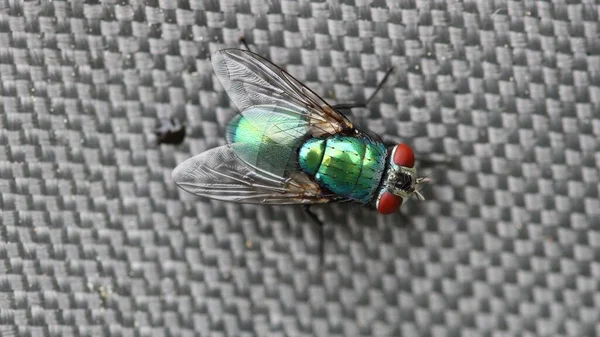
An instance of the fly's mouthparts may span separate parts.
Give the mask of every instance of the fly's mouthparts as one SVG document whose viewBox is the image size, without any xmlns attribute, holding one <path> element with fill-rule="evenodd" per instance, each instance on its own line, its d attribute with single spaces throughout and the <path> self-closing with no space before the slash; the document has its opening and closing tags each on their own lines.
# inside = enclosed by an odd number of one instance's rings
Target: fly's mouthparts
<svg viewBox="0 0 600 337">
<path fill-rule="evenodd" d="M 413 192 L 417 197 L 420 201 L 424 201 L 425 199 L 425 198 L 419 191 L 415 189 Z"/>
</svg>

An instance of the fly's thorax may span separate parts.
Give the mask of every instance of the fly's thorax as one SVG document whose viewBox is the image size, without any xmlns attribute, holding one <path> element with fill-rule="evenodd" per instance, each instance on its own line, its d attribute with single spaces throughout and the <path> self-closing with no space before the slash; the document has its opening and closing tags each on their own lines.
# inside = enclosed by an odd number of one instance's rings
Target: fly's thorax
<svg viewBox="0 0 600 337">
<path fill-rule="evenodd" d="M 338 196 L 358 201 L 364 204 L 368 203 L 375 193 L 384 173 L 387 152 L 383 144 L 366 138 L 336 135 L 325 139 L 313 138 L 306 141 L 299 150 L 299 164 L 301 169 L 315 179 L 319 184 Z"/>
</svg>

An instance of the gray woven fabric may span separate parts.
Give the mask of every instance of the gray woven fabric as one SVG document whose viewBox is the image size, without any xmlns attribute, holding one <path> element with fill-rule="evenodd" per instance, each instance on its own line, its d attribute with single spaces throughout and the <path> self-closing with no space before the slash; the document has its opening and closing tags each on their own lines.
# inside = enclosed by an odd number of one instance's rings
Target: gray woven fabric
<svg viewBox="0 0 600 337">
<path fill-rule="evenodd" d="M 590 336 L 600 335 L 600 141 L 600 6 L 593 1 L 338 1 L 324 2 L 208 0 L 187 1 L 16 1 L 0 2 L 0 336 Z M 448 156 L 453 164 L 425 171 L 435 180 L 424 192 L 428 201 L 405 204 L 403 215 L 385 216 L 347 205 L 316 208 L 327 226 L 325 267 L 319 270 L 317 231 L 300 208 L 236 205 L 196 198 L 176 188 L 170 177 L 171 170 L 186 158 L 224 143 L 224 126 L 234 110 L 214 75 L 208 57 L 219 48 L 236 47 L 243 34 L 254 50 L 281 65 L 331 102 L 359 101 L 369 96 L 388 67 L 396 66 L 395 74 L 368 109 L 354 109 L 351 118 L 391 141 L 406 141 L 422 156 Z M 188 136 L 181 146 L 156 145 L 152 132 L 158 118 L 176 116 L 188 124 Z"/>
</svg>

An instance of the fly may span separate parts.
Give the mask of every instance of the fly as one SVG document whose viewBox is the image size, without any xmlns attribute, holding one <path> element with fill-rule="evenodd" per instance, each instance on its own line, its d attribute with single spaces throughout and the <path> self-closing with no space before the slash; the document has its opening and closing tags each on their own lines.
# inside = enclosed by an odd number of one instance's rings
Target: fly
<svg viewBox="0 0 600 337">
<path fill-rule="evenodd" d="M 199 196 L 230 202 L 281 205 L 300 204 L 320 227 L 320 255 L 323 259 L 323 224 L 310 209 L 310 205 L 343 202 L 355 202 L 384 214 L 394 213 L 413 195 L 423 201 L 419 187 L 430 180 L 417 176 L 414 152 L 407 144 L 386 145 L 380 138 L 356 127 L 340 110 L 366 106 L 390 75 L 390 69 L 375 91 L 364 104 L 331 105 L 284 70 L 266 59 L 247 50 L 225 49 L 215 53 L 211 60 L 215 73 L 239 112 L 228 124 L 226 131 L 227 144 L 201 153 L 179 164 L 172 173 L 173 180 L 183 190 Z"/>
</svg>

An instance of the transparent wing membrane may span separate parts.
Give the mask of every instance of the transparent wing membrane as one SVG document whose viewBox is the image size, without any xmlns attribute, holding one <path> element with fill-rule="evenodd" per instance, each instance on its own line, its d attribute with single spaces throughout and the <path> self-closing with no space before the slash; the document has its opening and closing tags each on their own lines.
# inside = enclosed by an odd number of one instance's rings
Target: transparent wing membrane
<svg viewBox="0 0 600 337">
<path fill-rule="evenodd" d="M 172 174 L 172 178 L 179 187 L 193 194 L 214 199 L 226 201 L 250 203 L 281 204 L 316 203 L 325 203 L 336 197 L 329 193 L 322 191 L 320 187 L 301 172 L 294 172 L 287 178 L 276 175 L 245 162 L 237 156 L 235 148 L 237 144 L 230 144 L 208 150 L 185 161 L 175 168 Z"/>
<path fill-rule="evenodd" d="M 310 126 L 309 133 L 314 136 L 321 136 L 344 132 L 349 132 L 354 129 L 353 125 L 345 116 L 334 109 L 315 93 L 297 80 L 284 70 L 258 55 L 247 51 L 236 49 L 226 49 L 213 54 L 212 61 L 215 72 L 221 83 L 236 106 L 242 112 L 250 107 L 260 105 L 276 105 L 293 111 L 306 119 Z"/>
<path fill-rule="evenodd" d="M 241 159 L 256 167 L 285 178 L 290 177 L 290 172 L 294 172 L 300 169 L 298 163 L 298 153 L 299 149 L 307 138 L 308 122 L 290 110 L 275 106 L 258 106 L 247 109 L 229 123 L 227 130 L 227 139 L 229 143 L 233 144 L 237 154 Z"/>
</svg>

